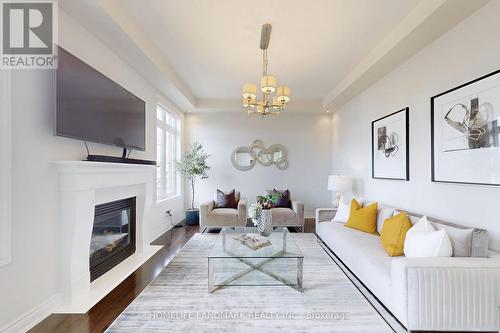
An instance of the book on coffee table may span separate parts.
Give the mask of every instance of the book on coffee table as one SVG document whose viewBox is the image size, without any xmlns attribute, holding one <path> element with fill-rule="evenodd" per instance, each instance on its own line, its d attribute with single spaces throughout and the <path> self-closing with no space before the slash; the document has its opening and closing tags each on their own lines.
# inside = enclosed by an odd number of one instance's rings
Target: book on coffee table
<svg viewBox="0 0 500 333">
<path fill-rule="evenodd" d="M 237 240 L 246 246 L 253 250 L 257 250 L 266 246 L 267 246 L 271 245 L 271 241 L 267 238 L 263 236 L 256 234 L 244 234 L 233 238 Z"/>
</svg>

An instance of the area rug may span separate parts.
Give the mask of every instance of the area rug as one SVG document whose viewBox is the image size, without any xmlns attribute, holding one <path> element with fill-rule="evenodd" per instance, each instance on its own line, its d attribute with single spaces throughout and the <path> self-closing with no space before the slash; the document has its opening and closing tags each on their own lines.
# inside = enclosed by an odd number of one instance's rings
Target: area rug
<svg viewBox="0 0 500 333">
<path fill-rule="evenodd" d="M 147 288 L 140 294 L 114 322 L 106 332 L 112 333 L 133 332 L 266 332 L 393 332 L 391 328 L 351 282 L 322 248 L 314 234 L 304 233 L 291 234 L 304 256 L 303 279 L 304 292 L 301 293 L 287 286 L 244 287 L 232 286 L 211 293 L 207 292 L 208 265 L 207 256 L 218 235 L 204 234 L 195 234 L 181 251 Z"/>
</svg>

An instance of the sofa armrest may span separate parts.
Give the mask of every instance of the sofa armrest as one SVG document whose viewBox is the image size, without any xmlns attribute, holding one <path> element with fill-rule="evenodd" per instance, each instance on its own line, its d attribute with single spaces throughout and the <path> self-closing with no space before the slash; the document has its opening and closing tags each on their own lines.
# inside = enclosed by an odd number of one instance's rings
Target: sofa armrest
<svg viewBox="0 0 500 333">
<path fill-rule="evenodd" d="M 202 229 L 204 225 L 207 225 L 206 220 L 207 222 L 209 214 L 215 207 L 215 201 L 212 200 L 201 204 L 200 207 L 200 226 Z"/>
<path fill-rule="evenodd" d="M 304 203 L 300 201 L 291 201 L 292 209 L 295 212 L 297 220 L 300 224 L 300 225 L 304 225 Z"/>
<path fill-rule="evenodd" d="M 500 306 L 500 260 L 489 258 L 440 257 L 426 258 L 403 258 L 393 259 L 391 265 L 391 304 L 396 316 L 401 319 L 409 330 L 448 330 L 470 331 L 483 330 L 490 331 L 498 328 L 498 306 Z"/>
<path fill-rule="evenodd" d="M 315 217 L 316 231 L 320 222 L 324 222 L 331 221 L 335 215 L 337 210 L 337 208 L 317 208 L 315 212 Z"/>
<path fill-rule="evenodd" d="M 318 224 L 320 222 L 331 221 L 335 215 L 337 211 L 337 208 L 317 208 L 316 211 L 315 218 L 317 221 Z"/>
<path fill-rule="evenodd" d="M 244 217 L 246 220 L 247 212 L 247 199 L 245 198 L 240 198 L 240 199 L 237 206 L 238 214 L 238 215 Z"/>
</svg>

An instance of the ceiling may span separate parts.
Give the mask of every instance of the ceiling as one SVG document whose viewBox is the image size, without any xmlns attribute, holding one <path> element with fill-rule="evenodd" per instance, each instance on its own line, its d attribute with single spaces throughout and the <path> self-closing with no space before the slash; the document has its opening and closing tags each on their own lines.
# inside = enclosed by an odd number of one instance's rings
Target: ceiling
<svg viewBox="0 0 500 333">
<path fill-rule="evenodd" d="M 273 25 L 269 50 L 269 73 L 274 74 L 280 83 L 292 86 L 294 98 L 310 100 L 322 99 L 376 44 L 416 5 L 417 0 L 384 0 L 383 7 L 380 0 L 351 0 L 347 1 L 317 0 L 310 1 L 296 0 L 256 0 L 248 2 L 229 0 L 206 1 L 200 0 L 150 0 L 146 1 L 128 0 L 116 0 L 130 13 L 138 13 L 134 16 L 139 27 L 149 35 L 196 97 L 204 99 L 234 99 L 240 95 L 243 82 L 258 82 L 262 71 L 262 53 L 259 47 L 261 27 L 265 22 Z"/>
<path fill-rule="evenodd" d="M 475 5 L 467 4 L 467 0 L 257 0 L 251 2 L 238 0 L 87 0 L 60 0 L 61 7 L 90 30 L 98 31 L 100 38 L 109 44 L 122 48 L 120 54 L 136 54 L 128 59 L 135 67 L 146 68 L 145 75 L 183 109 L 204 110 L 225 108 L 237 110 L 243 82 L 258 83 L 262 69 L 262 54 L 259 48 L 260 30 L 263 23 L 271 23 L 273 27 L 269 51 L 269 73 L 277 77 L 278 83 L 290 86 L 292 90 L 292 103 L 304 108 L 312 108 L 316 111 L 327 108 L 337 100 L 344 103 L 354 91 L 362 78 L 369 83 L 375 78 L 364 76 L 395 50 L 402 54 L 425 45 L 443 33 L 470 13 L 472 7 L 479 7 L 487 1 L 476 1 Z M 380 76 L 392 69 L 383 64 L 379 66 Z M 140 64 L 137 55 L 139 49 L 144 57 L 147 64 Z M 391 65 L 398 65 L 402 60 L 392 54 Z M 404 38 L 416 39 L 410 48 Z M 421 35 L 413 36 L 421 27 Z M 459 12 L 453 20 L 453 12 Z M 423 41 L 423 32 L 427 37 Z"/>
</svg>

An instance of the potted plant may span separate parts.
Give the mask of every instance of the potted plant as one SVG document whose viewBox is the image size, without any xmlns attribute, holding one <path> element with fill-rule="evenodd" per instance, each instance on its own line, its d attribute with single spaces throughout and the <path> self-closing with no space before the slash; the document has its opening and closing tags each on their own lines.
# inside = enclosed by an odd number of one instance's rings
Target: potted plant
<svg viewBox="0 0 500 333">
<path fill-rule="evenodd" d="M 184 157 L 181 162 L 176 162 L 177 169 L 185 179 L 189 181 L 191 185 L 192 194 L 191 207 L 186 210 L 186 224 L 190 225 L 199 224 L 199 208 L 194 208 L 195 190 L 195 186 L 198 179 L 205 179 L 209 177 L 207 173 L 210 168 L 207 164 L 208 155 L 203 151 L 203 147 L 199 142 L 194 142 L 186 152 L 185 151 Z"/>
<path fill-rule="evenodd" d="M 272 232 L 273 228 L 272 223 L 272 212 L 271 210 L 274 206 L 279 198 L 279 194 L 275 193 L 264 196 L 256 196 L 256 202 L 251 205 L 249 209 L 249 215 L 253 223 L 257 228 L 259 232 L 262 236 L 269 236 Z"/>
</svg>

